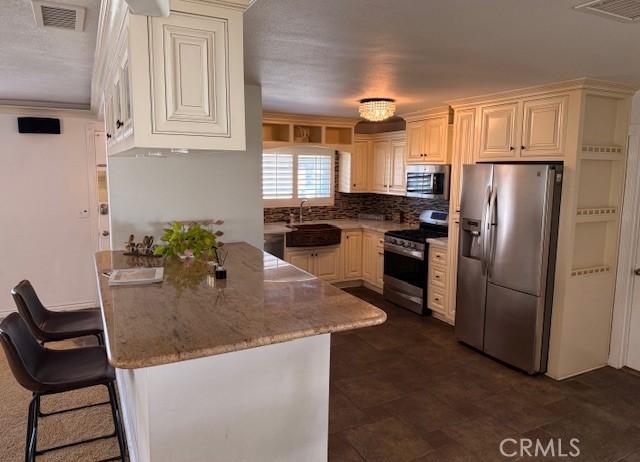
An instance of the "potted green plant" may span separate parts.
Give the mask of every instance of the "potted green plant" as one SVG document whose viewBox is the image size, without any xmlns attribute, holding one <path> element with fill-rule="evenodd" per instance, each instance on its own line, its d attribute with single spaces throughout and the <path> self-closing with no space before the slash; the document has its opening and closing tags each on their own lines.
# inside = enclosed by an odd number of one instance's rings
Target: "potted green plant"
<svg viewBox="0 0 640 462">
<path fill-rule="evenodd" d="M 182 259 L 193 258 L 201 258 L 207 260 L 215 257 L 219 244 L 217 240 L 217 234 L 205 228 L 198 222 L 187 223 L 177 221 L 170 224 L 170 227 L 165 229 L 161 239 L 164 244 L 158 245 L 155 250 L 155 253 L 166 257 L 176 256 Z"/>
</svg>

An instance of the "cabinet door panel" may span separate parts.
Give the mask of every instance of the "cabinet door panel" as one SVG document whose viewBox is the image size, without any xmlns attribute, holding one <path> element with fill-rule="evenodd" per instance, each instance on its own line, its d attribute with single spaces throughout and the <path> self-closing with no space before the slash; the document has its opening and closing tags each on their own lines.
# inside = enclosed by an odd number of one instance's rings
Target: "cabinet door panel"
<svg viewBox="0 0 640 462">
<path fill-rule="evenodd" d="M 404 142 L 392 142 L 389 166 L 390 167 L 389 178 L 389 190 L 391 191 L 400 193 L 405 191 L 405 148 L 406 146 Z"/>
<path fill-rule="evenodd" d="M 499 105 L 482 107 L 480 116 L 481 118 L 480 142 L 479 159 L 485 159 L 508 157 L 515 157 L 516 153 L 515 146 L 515 141 L 516 119 L 518 103 L 513 102 Z"/>
<path fill-rule="evenodd" d="M 340 255 L 339 248 L 335 247 L 336 248 L 325 249 L 317 249 L 314 251 L 313 262 L 313 274 L 318 277 L 326 281 L 335 281 L 339 280 L 341 275 L 340 268 Z"/>
<path fill-rule="evenodd" d="M 425 147 L 425 138 L 426 134 L 425 127 L 425 121 L 419 121 L 415 122 L 409 122 L 406 129 L 407 135 L 407 149 L 406 158 L 407 162 L 419 162 L 424 161 Z"/>
<path fill-rule="evenodd" d="M 363 242 L 362 231 L 350 231 L 343 233 L 343 249 L 344 271 L 344 279 L 360 279 L 362 276 L 362 260 Z"/>
<path fill-rule="evenodd" d="M 376 191 L 385 192 L 388 190 L 388 167 L 391 144 L 389 141 L 378 141 L 373 143 L 373 166 L 372 189 Z"/>
<path fill-rule="evenodd" d="M 366 191 L 368 187 L 368 162 L 370 143 L 368 142 L 356 142 L 352 160 L 352 182 L 354 191 Z"/>
<path fill-rule="evenodd" d="M 363 259 L 362 276 L 365 281 L 371 284 L 375 284 L 376 274 L 376 265 L 377 243 L 375 234 L 368 232 L 363 232 Z"/>
<path fill-rule="evenodd" d="M 375 253 L 375 265 L 376 269 L 375 278 L 375 285 L 380 288 L 383 288 L 384 282 L 384 251 L 382 246 L 376 244 Z"/>
<path fill-rule="evenodd" d="M 565 124 L 567 96 L 555 97 L 524 101 L 523 108 L 522 156 L 559 156 L 564 154 Z"/>
<path fill-rule="evenodd" d="M 460 193 L 462 173 L 462 165 L 473 163 L 474 150 L 475 118 L 475 109 L 456 112 L 454 127 L 453 153 L 451 179 L 451 202 L 454 213 L 459 213 L 460 209 Z"/>
<path fill-rule="evenodd" d="M 448 117 L 439 117 L 441 118 L 427 119 L 425 126 L 425 143 L 426 159 L 430 162 L 446 162 L 446 147 L 447 139 Z"/>
<path fill-rule="evenodd" d="M 312 251 L 294 251 L 286 253 L 286 261 L 291 264 L 307 272 L 311 273 L 313 272 L 312 263 Z"/>
<path fill-rule="evenodd" d="M 180 134 L 188 134 L 204 136 L 230 136 L 228 108 L 229 88 L 227 62 L 227 22 L 224 18 L 200 17 L 173 12 L 169 17 L 150 17 L 150 43 L 152 63 L 153 120 L 153 133 Z"/>
</svg>

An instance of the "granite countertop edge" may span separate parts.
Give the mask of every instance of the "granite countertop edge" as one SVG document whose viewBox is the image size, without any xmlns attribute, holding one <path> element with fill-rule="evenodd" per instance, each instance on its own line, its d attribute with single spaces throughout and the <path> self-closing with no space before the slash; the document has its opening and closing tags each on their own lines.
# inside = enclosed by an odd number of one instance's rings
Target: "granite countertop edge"
<svg viewBox="0 0 640 462">
<path fill-rule="evenodd" d="M 132 360 L 114 358 L 109 350 L 108 360 L 112 367 L 119 369 L 137 369 L 164 365 L 189 360 L 215 356 L 222 354 L 229 353 L 286 342 L 308 337 L 340 332 L 379 325 L 384 323 L 388 316 L 381 309 L 378 316 L 342 325 L 306 329 L 269 336 L 258 337 L 239 342 L 232 343 L 180 353 L 151 356 L 147 357 L 143 360 Z"/>
</svg>

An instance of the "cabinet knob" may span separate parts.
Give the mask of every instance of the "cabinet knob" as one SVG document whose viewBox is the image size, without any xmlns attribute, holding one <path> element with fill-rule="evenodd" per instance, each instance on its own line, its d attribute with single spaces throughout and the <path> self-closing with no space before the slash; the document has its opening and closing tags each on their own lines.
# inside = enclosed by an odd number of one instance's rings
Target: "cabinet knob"
<svg viewBox="0 0 640 462">
<path fill-rule="evenodd" d="M 356 184 L 354 182 L 353 187 L 356 187 Z"/>
<path fill-rule="evenodd" d="M 124 124 L 122 121 L 118 120 L 116 122 L 116 126 L 117 128 L 121 128 Z"/>
<path fill-rule="evenodd" d="M 510 151 L 513 151 L 515 148 L 512 146 L 510 146 L 509 150 L 510 148 Z"/>
<path fill-rule="evenodd" d="M 522 145 L 521 146 L 521 150 L 526 150 L 526 146 Z"/>
<path fill-rule="evenodd" d="M 112 138 L 112 135 L 108 133 L 106 135 L 107 140 L 108 139 Z"/>
</svg>

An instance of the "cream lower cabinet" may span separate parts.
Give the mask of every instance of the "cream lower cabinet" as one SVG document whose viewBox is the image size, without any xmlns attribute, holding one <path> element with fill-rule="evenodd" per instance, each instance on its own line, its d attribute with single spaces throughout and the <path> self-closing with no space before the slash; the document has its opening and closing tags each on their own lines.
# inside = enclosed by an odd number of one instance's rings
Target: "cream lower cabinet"
<svg viewBox="0 0 640 462">
<path fill-rule="evenodd" d="M 369 284 L 381 291 L 383 287 L 384 265 L 384 239 L 382 233 L 370 231 L 363 231 L 362 272 L 362 279 Z"/>
<path fill-rule="evenodd" d="M 448 261 L 447 254 L 447 247 L 433 244 L 429 244 L 428 290 L 428 294 L 427 307 L 448 320 L 450 314 L 447 301 L 447 288 L 448 276 L 447 265 Z"/>
<path fill-rule="evenodd" d="M 343 280 L 357 280 L 362 278 L 363 242 L 363 234 L 361 230 L 355 230 L 351 231 L 344 231 L 342 234 L 342 246 L 341 244 L 343 263 Z"/>
<path fill-rule="evenodd" d="M 331 246 L 329 247 L 296 249 L 285 249 L 285 261 L 314 275 L 328 282 L 335 282 L 342 279 L 340 251 L 340 246 Z"/>
<path fill-rule="evenodd" d="M 244 150 L 246 146 L 242 37 L 243 31 L 242 7 L 232 8 L 217 6 L 214 1 L 208 4 L 179 0 L 172 0 L 170 14 L 166 17 L 150 17 L 125 13 L 117 15 L 121 23 L 107 25 L 100 42 L 102 46 L 97 52 L 99 56 L 108 56 L 113 50 L 113 58 L 103 58 L 105 79 L 102 90 L 109 154 L 148 152 L 152 150 Z"/>
</svg>

